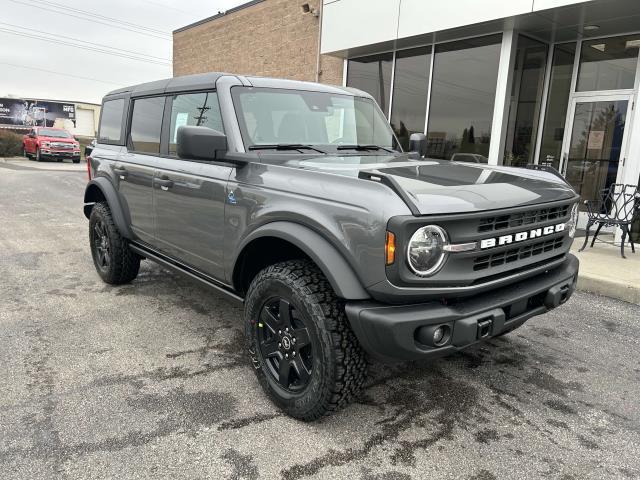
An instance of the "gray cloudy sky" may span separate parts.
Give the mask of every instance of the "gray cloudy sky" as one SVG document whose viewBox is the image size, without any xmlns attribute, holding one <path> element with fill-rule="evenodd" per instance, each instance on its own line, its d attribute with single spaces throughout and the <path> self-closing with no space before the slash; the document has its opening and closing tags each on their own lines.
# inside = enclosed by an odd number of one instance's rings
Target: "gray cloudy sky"
<svg viewBox="0 0 640 480">
<path fill-rule="evenodd" d="M 171 34 L 172 30 L 246 2 L 244 0 L 0 0 L 1 15 L 0 20 L 0 98 L 8 94 L 23 97 L 81 101 L 98 103 L 106 92 L 119 87 L 171 76 L 172 41 Z"/>
</svg>

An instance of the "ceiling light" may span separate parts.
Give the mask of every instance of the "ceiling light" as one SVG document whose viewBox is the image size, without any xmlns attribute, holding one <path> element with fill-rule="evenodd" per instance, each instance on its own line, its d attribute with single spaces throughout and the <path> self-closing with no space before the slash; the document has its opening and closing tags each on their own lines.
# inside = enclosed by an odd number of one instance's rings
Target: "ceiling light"
<svg viewBox="0 0 640 480">
<path fill-rule="evenodd" d="M 635 48 L 640 48 L 640 39 L 633 39 L 635 40 L 630 40 L 626 41 L 625 47 L 626 49 Z"/>
<path fill-rule="evenodd" d="M 588 25 L 584 26 L 583 30 L 586 32 L 589 32 L 598 30 L 600 27 L 599 25 L 591 24 L 593 25 Z"/>
</svg>

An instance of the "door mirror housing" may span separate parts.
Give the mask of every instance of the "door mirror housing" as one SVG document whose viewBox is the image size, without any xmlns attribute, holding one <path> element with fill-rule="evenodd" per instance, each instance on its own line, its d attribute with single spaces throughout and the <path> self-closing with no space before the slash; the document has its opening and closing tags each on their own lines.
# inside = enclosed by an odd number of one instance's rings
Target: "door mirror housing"
<svg viewBox="0 0 640 480">
<path fill-rule="evenodd" d="M 420 133 L 412 133 L 409 139 L 409 152 L 421 158 L 426 155 L 427 145 L 427 138 L 424 134 Z"/>
<path fill-rule="evenodd" d="M 27 135 L 29 136 L 27 137 L 34 138 L 36 137 L 35 133 L 31 132 Z"/>
<path fill-rule="evenodd" d="M 221 132 L 207 127 L 199 126 L 179 126 L 177 132 L 177 153 L 179 158 L 205 160 L 211 160 L 220 159 L 227 151 L 227 138 L 225 134 Z"/>
</svg>

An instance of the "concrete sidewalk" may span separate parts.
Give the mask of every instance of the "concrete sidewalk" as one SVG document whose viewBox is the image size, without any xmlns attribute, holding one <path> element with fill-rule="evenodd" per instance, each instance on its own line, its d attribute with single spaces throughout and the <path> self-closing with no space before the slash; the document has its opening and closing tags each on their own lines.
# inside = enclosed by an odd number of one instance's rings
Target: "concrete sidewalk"
<svg viewBox="0 0 640 480">
<path fill-rule="evenodd" d="M 588 247 L 582 252 L 577 252 L 583 242 L 583 238 L 576 238 L 571 251 L 580 259 L 580 271 L 578 281 L 578 289 L 610 297 L 640 305 L 640 245 L 636 245 L 636 254 L 632 253 L 629 243 L 625 246 L 626 259 L 621 257 L 619 244 L 615 246 L 607 243 L 596 242 L 593 248 Z M 601 235 L 603 240 L 611 240 L 613 236 Z"/>
</svg>

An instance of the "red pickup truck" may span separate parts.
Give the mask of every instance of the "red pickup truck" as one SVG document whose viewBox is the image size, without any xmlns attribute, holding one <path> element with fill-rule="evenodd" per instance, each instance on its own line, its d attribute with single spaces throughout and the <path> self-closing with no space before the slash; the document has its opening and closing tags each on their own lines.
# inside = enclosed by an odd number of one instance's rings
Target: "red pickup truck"
<svg viewBox="0 0 640 480">
<path fill-rule="evenodd" d="M 34 127 L 28 134 L 23 136 L 23 152 L 24 156 L 41 161 L 45 159 L 54 159 L 61 163 L 65 159 L 70 159 L 75 163 L 80 163 L 80 145 L 70 133 L 63 129 L 43 127 Z"/>
</svg>

